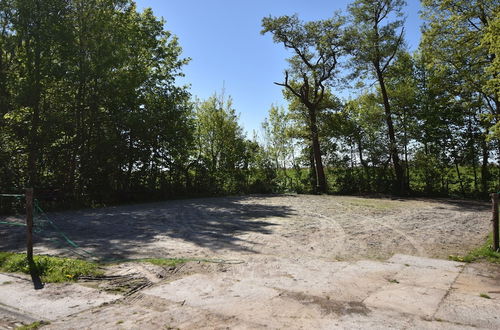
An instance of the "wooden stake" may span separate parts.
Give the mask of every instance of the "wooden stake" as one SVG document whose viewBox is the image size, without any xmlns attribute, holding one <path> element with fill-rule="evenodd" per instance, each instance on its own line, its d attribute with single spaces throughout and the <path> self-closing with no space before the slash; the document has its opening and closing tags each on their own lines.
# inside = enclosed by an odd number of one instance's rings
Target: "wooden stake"
<svg viewBox="0 0 500 330">
<path fill-rule="evenodd" d="M 33 255 L 33 188 L 26 188 L 25 192 L 26 202 L 26 214 L 27 236 L 27 256 L 28 264 L 30 265 L 34 264 Z"/>
<path fill-rule="evenodd" d="M 493 233 L 493 250 L 497 252 L 500 248 L 499 246 L 500 244 L 499 240 L 500 242 L 499 235 L 500 235 L 499 228 L 499 204 L 498 206 L 499 197 L 497 193 L 493 193 L 492 195 L 491 193 L 492 203 L 492 211 Z"/>
</svg>

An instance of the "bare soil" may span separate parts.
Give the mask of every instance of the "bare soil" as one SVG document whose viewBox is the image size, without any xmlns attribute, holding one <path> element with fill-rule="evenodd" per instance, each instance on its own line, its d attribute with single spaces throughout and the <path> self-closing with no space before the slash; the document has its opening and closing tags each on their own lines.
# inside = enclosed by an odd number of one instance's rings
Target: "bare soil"
<svg viewBox="0 0 500 330">
<path fill-rule="evenodd" d="M 448 200 L 361 198 L 351 197 L 299 195 L 277 195 L 194 199 L 56 213 L 48 215 L 70 239 L 102 260 L 112 260 L 159 257 L 212 258 L 244 258 L 249 255 L 294 256 L 322 258 L 333 260 L 385 259 L 396 253 L 442 258 L 446 258 L 451 254 L 463 254 L 483 243 L 490 227 L 489 204 L 479 202 Z M 24 250 L 24 228 L 0 226 L 0 251 Z M 56 232 L 42 232 L 36 243 L 36 252 L 60 255 L 69 253 L 69 245 L 53 239 L 62 237 Z"/>
</svg>

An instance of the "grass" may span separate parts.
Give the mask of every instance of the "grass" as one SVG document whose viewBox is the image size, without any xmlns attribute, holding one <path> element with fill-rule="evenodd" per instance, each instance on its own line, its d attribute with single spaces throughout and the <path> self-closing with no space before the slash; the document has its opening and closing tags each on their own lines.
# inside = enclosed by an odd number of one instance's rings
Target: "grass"
<svg viewBox="0 0 500 330">
<path fill-rule="evenodd" d="M 481 261 L 487 261 L 493 263 L 500 263 L 500 252 L 496 252 L 491 249 L 491 247 L 493 244 L 493 238 L 491 233 L 485 244 L 482 246 L 470 252 L 464 256 L 458 256 L 450 255 L 449 258 L 451 260 L 470 263 L 470 262 Z"/>
<path fill-rule="evenodd" d="M 16 328 L 16 330 L 33 330 L 38 329 L 43 326 L 45 325 L 49 325 L 50 323 L 51 322 L 43 321 L 37 321 L 28 325 L 24 325 Z"/>
<path fill-rule="evenodd" d="M 479 296 L 486 299 L 490 299 L 492 298 L 488 295 L 484 293 L 481 293 Z"/>
<path fill-rule="evenodd" d="M 352 198 L 352 197 L 346 199 L 347 204 L 354 207 L 368 208 L 376 210 L 387 210 L 392 209 L 397 207 L 398 205 L 392 201 L 390 201 L 383 199 L 379 199 L 357 198 Z"/>
<path fill-rule="evenodd" d="M 35 256 L 34 259 L 36 268 L 43 282 L 48 283 L 68 282 L 75 281 L 81 276 L 98 276 L 103 275 L 103 271 L 99 269 L 99 264 L 77 259 L 53 257 L 47 256 Z M 5 272 L 16 273 L 14 272 L 29 274 L 29 266 L 25 254 L 21 254 L 8 252 L 0 252 L 0 271 Z M 166 259 L 162 258 L 145 258 L 147 259 L 127 260 L 121 262 L 145 262 L 164 267 L 174 267 L 180 264 L 186 263 L 189 259 L 173 258 Z"/>
<path fill-rule="evenodd" d="M 76 259 L 64 258 L 45 256 L 35 256 L 34 259 L 36 269 L 43 282 L 48 283 L 52 283 L 76 281 L 81 276 L 98 276 L 104 274 L 99 268 L 98 264 Z M 7 272 L 19 272 L 29 274 L 29 267 L 26 256 L 25 254 L 21 254 L 6 252 L 0 252 L 0 271 Z"/>
</svg>

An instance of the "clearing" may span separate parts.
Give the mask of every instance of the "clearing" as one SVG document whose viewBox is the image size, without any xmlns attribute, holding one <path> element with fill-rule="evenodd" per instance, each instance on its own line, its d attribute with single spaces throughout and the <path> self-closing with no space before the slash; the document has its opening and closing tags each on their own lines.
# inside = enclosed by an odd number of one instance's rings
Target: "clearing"
<svg viewBox="0 0 500 330">
<path fill-rule="evenodd" d="M 46 328 L 226 328 L 366 328 L 407 327 L 465 329 L 470 327 L 499 328 L 500 320 L 496 314 L 500 306 L 500 268 L 495 265 L 461 263 L 434 259 L 465 253 L 482 244 L 490 228 L 490 216 L 488 203 L 445 200 L 405 199 L 400 200 L 330 196 L 286 195 L 194 199 L 48 214 L 64 233 L 84 249 L 103 259 L 175 258 L 224 259 L 222 263 L 189 262 L 181 266 L 168 268 L 142 263 L 124 263 L 107 268 L 109 278 L 100 282 L 91 280 L 74 284 L 48 284 L 43 290 L 33 291 L 26 277 L 0 273 L 0 326 L 43 319 L 53 322 Z M 0 227 L 1 251 L 22 251 L 24 247 L 24 228 L 8 228 Z M 68 249 L 47 239 L 36 241 L 36 253 L 68 255 Z"/>
</svg>

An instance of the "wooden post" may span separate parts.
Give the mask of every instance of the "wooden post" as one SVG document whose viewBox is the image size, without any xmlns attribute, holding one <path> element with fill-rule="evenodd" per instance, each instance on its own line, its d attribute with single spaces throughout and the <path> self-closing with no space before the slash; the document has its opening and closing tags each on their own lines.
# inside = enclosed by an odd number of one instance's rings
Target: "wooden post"
<svg viewBox="0 0 500 330">
<path fill-rule="evenodd" d="M 498 193 L 493 193 L 492 195 L 491 193 L 492 201 L 492 208 L 493 236 L 493 249 L 494 251 L 498 251 L 500 249 L 499 244 L 500 246 L 499 240 L 500 242 L 499 235 L 500 235 L 499 228 L 499 207 L 498 203 L 499 199 Z"/>
<path fill-rule="evenodd" d="M 34 265 L 33 254 L 33 188 L 26 188 L 25 192 L 26 202 L 26 214 L 27 236 L 27 258 L 29 266 Z"/>
<path fill-rule="evenodd" d="M 27 259 L 29 267 L 30 274 L 36 291 L 44 287 L 39 275 L 33 256 L 33 222 L 34 200 L 34 188 L 26 188 L 25 192 L 26 206 L 26 214 L 27 236 Z"/>
</svg>

